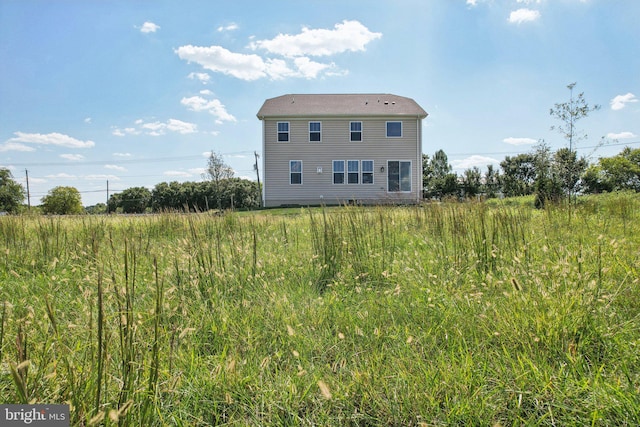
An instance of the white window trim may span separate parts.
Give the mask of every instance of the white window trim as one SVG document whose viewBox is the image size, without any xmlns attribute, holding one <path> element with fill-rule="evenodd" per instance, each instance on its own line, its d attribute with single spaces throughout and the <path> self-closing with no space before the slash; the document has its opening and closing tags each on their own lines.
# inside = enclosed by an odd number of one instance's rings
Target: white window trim
<svg viewBox="0 0 640 427">
<path fill-rule="evenodd" d="M 360 171 L 361 176 L 361 180 L 360 180 L 362 185 L 371 185 L 375 183 L 375 161 L 370 159 L 360 160 L 360 165 L 361 173 Z M 370 183 L 364 183 L 363 181 L 363 177 L 365 173 L 371 173 L 372 178 L 372 182 Z M 364 170 L 363 163 L 365 162 L 371 162 L 372 164 L 372 168 L 371 172 L 365 172 Z"/>
<path fill-rule="evenodd" d="M 398 194 L 398 193 L 409 194 L 413 192 L 413 164 L 412 160 L 387 160 L 386 178 L 387 180 L 387 193 Z M 410 190 L 401 190 L 401 176 L 399 176 L 399 182 L 400 190 L 396 191 L 391 191 L 389 188 L 389 162 L 410 163 Z"/>
<path fill-rule="evenodd" d="M 290 142 L 291 140 L 291 127 L 290 122 L 286 121 L 278 121 L 276 124 L 276 142 L 283 143 Z M 282 123 L 286 123 L 287 125 L 287 133 L 286 131 L 287 137 L 287 141 L 280 141 L 279 137 L 281 133 L 285 133 L 286 132 L 283 132 L 279 131 L 279 124 L 281 124 Z"/>
<path fill-rule="evenodd" d="M 364 131 L 363 122 L 361 121 L 350 121 L 349 124 L 349 142 L 359 143 L 363 142 L 364 138 Z M 359 141 L 356 141 L 352 139 L 352 134 L 357 131 L 352 131 L 351 128 L 351 124 L 354 123 L 360 123 L 360 130 L 359 132 L 361 137 Z"/>
<path fill-rule="evenodd" d="M 301 160 L 290 160 L 289 163 L 289 171 L 288 169 L 289 177 L 289 181 L 290 185 L 303 185 L 303 161 Z M 297 172 L 293 172 L 292 169 L 292 163 L 295 162 L 300 162 L 300 182 L 299 184 L 295 183 L 293 183 L 291 178 L 293 173 L 299 173 Z"/>
<path fill-rule="evenodd" d="M 346 184 L 347 180 L 346 171 L 346 164 L 345 160 L 332 160 L 332 184 L 341 186 Z M 343 182 L 341 183 L 335 183 L 335 181 L 334 177 L 336 173 L 341 173 L 343 176 Z M 342 162 L 343 168 L 342 172 L 336 172 L 334 167 L 335 167 L 334 161 L 335 162 Z"/>
<path fill-rule="evenodd" d="M 318 143 L 322 142 L 322 122 L 320 121 L 309 121 L 308 124 L 308 141 L 312 143 Z M 320 135 L 320 140 L 316 141 L 312 141 L 311 138 L 311 134 L 312 132 L 310 128 L 311 127 L 311 123 L 318 123 L 320 126 L 320 131 L 313 131 L 313 133 L 319 133 Z"/>
<path fill-rule="evenodd" d="M 346 160 L 346 184 L 351 185 L 357 185 L 361 184 L 361 177 L 360 175 L 361 171 L 361 167 L 360 160 L 354 159 L 350 159 Z M 358 178 L 358 182 L 356 183 L 350 183 L 349 180 L 349 174 L 351 173 L 357 173 Z M 356 162 L 358 166 L 358 168 L 357 172 L 350 172 L 349 169 L 349 162 Z"/>
<path fill-rule="evenodd" d="M 391 120 L 385 122 L 385 134 L 386 138 L 394 139 L 403 137 L 404 130 L 403 121 L 399 120 Z M 400 123 L 400 136 L 389 136 L 388 131 L 388 124 L 390 123 Z"/>
</svg>

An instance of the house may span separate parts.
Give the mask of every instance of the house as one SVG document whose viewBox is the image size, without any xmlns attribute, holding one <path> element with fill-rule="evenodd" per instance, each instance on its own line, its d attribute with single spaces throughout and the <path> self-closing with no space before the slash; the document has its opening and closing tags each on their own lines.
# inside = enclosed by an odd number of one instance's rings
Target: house
<svg viewBox="0 0 640 427">
<path fill-rule="evenodd" d="M 398 203 L 416 203 L 422 199 L 422 121 L 428 114 L 412 99 L 390 94 L 289 94 L 266 100 L 256 116 L 262 121 L 263 185 L 263 201 L 265 207 L 293 205 L 307 205 L 356 203 L 371 204 Z"/>
</svg>

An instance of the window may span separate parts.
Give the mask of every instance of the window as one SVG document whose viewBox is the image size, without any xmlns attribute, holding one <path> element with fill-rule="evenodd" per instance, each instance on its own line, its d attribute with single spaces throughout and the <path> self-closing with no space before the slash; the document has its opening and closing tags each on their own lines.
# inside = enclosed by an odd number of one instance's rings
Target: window
<svg viewBox="0 0 640 427">
<path fill-rule="evenodd" d="M 357 160 L 348 160 L 347 163 L 347 170 L 348 174 L 347 180 L 348 178 L 348 184 L 358 184 L 359 182 L 359 161 Z"/>
<path fill-rule="evenodd" d="M 302 185 L 302 161 L 298 160 L 291 160 L 290 163 L 290 184 L 295 185 Z"/>
<path fill-rule="evenodd" d="M 388 138 L 395 137 L 402 137 L 402 122 L 400 121 L 388 121 L 390 122 L 386 122 L 386 135 Z"/>
<path fill-rule="evenodd" d="M 334 160 L 333 163 L 333 183 L 336 184 L 344 184 L 345 182 L 345 165 L 343 160 Z"/>
<path fill-rule="evenodd" d="M 373 184 L 373 178 L 374 162 L 371 160 L 363 160 L 362 163 L 362 184 Z"/>
<path fill-rule="evenodd" d="M 321 141 L 321 122 L 309 122 L 309 141 L 312 142 L 317 142 Z"/>
<path fill-rule="evenodd" d="M 278 142 L 288 142 L 289 140 L 289 122 L 278 122 L 277 125 L 278 138 Z"/>
<path fill-rule="evenodd" d="M 350 141 L 354 142 L 358 141 L 362 141 L 362 122 L 350 122 Z"/>
<path fill-rule="evenodd" d="M 411 192 L 411 162 L 407 161 L 388 161 L 388 192 Z"/>
</svg>

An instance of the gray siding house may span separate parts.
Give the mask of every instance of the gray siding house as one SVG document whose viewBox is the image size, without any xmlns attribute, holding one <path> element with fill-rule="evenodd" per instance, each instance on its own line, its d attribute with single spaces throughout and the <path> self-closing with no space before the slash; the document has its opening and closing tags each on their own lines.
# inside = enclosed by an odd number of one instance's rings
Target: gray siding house
<svg viewBox="0 0 640 427">
<path fill-rule="evenodd" d="M 262 121 L 263 185 L 263 206 L 338 204 L 354 202 L 366 204 L 417 203 L 422 199 L 422 121 L 428 114 L 412 99 L 390 94 L 289 94 L 266 100 L 256 116 Z"/>
</svg>

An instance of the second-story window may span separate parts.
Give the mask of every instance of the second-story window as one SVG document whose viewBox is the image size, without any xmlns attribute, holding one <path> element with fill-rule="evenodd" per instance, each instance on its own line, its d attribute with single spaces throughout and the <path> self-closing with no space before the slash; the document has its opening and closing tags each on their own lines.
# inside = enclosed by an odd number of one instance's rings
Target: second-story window
<svg viewBox="0 0 640 427">
<path fill-rule="evenodd" d="M 363 141 L 362 140 L 362 122 L 350 122 L 350 141 L 355 142 Z"/>
<path fill-rule="evenodd" d="M 390 121 L 386 122 L 386 134 L 387 138 L 397 138 L 402 137 L 402 122 L 400 121 Z"/>
<path fill-rule="evenodd" d="M 278 142 L 288 142 L 289 140 L 289 122 L 278 122 L 277 125 L 278 138 Z"/>
<path fill-rule="evenodd" d="M 312 142 L 320 142 L 321 140 L 321 122 L 309 122 L 309 141 Z"/>
</svg>

